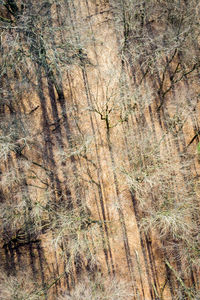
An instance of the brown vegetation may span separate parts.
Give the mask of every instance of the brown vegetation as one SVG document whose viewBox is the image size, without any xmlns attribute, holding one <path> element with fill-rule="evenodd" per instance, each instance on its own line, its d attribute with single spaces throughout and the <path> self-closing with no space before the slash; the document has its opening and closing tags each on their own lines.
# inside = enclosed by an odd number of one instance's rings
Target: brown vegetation
<svg viewBox="0 0 200 300">
<path fill-rule="evenodd" d="M 99 1 L 58 0 L 39 1 L 1 0 L 0 5 L 0 78 L 0 233 L 1 259 L 0 298 L 5 299 L 97 299 L 102 300 L 123 299 L 152 300 L 199 299 L 200 245 L 199 214 L 199 94 L 199 4 L 197 0 L 165 1 L 152 0 L 146 1 L 131 0 Z"/>
</svg>

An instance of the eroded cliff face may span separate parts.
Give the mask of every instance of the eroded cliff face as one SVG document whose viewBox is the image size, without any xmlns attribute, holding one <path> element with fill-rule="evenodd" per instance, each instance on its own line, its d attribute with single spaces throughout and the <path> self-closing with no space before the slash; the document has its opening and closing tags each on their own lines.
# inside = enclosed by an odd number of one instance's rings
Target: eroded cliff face
<svg viewBox="0 0 200 300">
<path fill-rule="evenodd" d="M 123 1 L 64 0 L 35 2 L 17 1 L 2 1 L 1 6 L 1 92 L 2 100 L 0 105 L 1 213 L 1 264 L 2 272 L 0 290 L 3 299 L 88 299 L 199 299 L 199 167 L 197 146 L 199 139 L 199 82 L 198 17 L 198 5 L 193 1 L 185 8 L 185 2 L 179 3 Z M 195 37 L 189 37 L 195 31 Z"/>
</svg>

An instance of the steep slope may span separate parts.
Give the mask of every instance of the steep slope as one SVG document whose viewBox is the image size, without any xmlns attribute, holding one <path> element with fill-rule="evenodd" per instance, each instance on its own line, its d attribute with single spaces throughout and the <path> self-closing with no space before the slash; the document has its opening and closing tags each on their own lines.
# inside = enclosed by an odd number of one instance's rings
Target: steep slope
<svg viewBox="0 0 200 300">
<path fill-rule="evenodd" d="M 0 117 L 1 201 L 0 205 L 1 223 L 1 265 L 2 271 L 0 289 L 2 299 L 102 299 L 199 299 L 199 155 L 198 151 L 199 133 L 199 5 L 197 1 L 135 1 L 68 0 L 56 1 L 9 1 L 1 1 L 1 94 Z"/>
</svg>

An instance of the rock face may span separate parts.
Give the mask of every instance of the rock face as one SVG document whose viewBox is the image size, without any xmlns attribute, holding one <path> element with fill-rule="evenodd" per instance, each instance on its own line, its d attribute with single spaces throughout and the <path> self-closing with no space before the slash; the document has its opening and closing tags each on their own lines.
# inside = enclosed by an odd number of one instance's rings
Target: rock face
<svg viewBox="0 0 200 300">
<path fill-rule="evenodd" d="M 14 1 L 0 1 L 1 54 L 0 153 L 0 188 L 1 268 L 0 291 L 1 299 L 81 299 L 138 299 L 142 300 L 199 299 L 199 194 L 199 132 L 199 1 L 161 1 L 117 0 L 113 1 L 93 0 L 82 0 Z"/>
</svg>

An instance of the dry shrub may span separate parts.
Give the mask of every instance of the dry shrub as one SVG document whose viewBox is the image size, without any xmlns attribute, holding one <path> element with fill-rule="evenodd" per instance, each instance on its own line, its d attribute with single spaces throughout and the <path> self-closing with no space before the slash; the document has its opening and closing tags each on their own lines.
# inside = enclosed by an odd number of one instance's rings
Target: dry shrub
<svg viewBox="0 0 200 300">
<path fill-rule="evenodd" d="M 18 203 L 16 202 L 12 203 L 13 199 L 12 199 L 8 202 L 7 200 L 5 203 L 1 203 L 0 206 L 0 225 L 1 239 L 5 242 L 6 242 L 12 239 L 15 235 L 17 231 L 24 227 L 24 209 L 26 205 L 25 201 L 21 201 Z"/>
<path fill-rule="evenodd" d="M 49 226 L 53 232 L 53 238 L 51 241 L 55 247 L 59 247 L 63 253 L 67 252 L 69 255 L 67 264 L 66 268 L 69 272 L 73 267 L 73 263 L 77 257 L 82 256 L 86 259 L 90 259 L 90 264 L 92 265 L 97 263 L 93 248 L 95 247 L 96 249 L 102 247 L 101 236 L 101 222 L 93 219 L 88 209 L 84 206 L 77 208 L 69 208 L 61 207 L 62 205 L 58 206 L 49 211 L 50 215 L 50 222 Z"/>
<path fill-rule="evenodd" d="M 198 106 L 199 100 L 200 95 L 198 94 L 198 90 L 195 89 L 191 91 L 187 88 L 181 87 L 181 89 L 177 89 L 177 93 L 175 90 L 174 96 L 169 99 L 167 107 L 167 111 L 165 111 L 165 117 L 163 118 L 163 122 L 165 126 L 165 128 L 167 132 L 172 134 L 174 138 L 179 135 L 180 136 L 181 135 L 181 131 L 185 129 L 190 128 L 191 120 L 195 120 L 196 118 L 196 110 Z"/>
<path fill-rule="evenodd" d="M 8 242 L 14 238 L 18 237 L 20 232 L 32 234 L 38 230 L 38 225 L 36 221 L 35 215 L 37 215 L 37 208 L 36 189 L 31 188 L 27 184 L 27 179 L 31 171 L 31 163 L 26 160 L 22 160 L 18 159 L 17 163 L 15 165 L 11 166 L 4 170 L 1 177 L 0 186 L 2 194 L 2 200 L 0 203 L 0 226 L 1 238 L 4 242 Z M 41 221 L 41 214 L 40 219 Z"/>
<path fill-rule="evenodd" d="M 156 231 L 158 235 L 163 241 L 167 239 L 173 239 L 181 241 L 190 237 L 194 233 L 198 234 L 198 226 L 196 222 L 199 212 L 199 208 L 196 200 L 197 196 L 195 192 L 195 179 L 192 173 L 191 166 L 194 158 L 186 154 L 182 154 L 179 156 L 175 153 L 170 153 L 167 148 L 167 136 L 165 136 L 157 143 L 153 138 L 153 134 L 146 128 L 144 138 L 139 140 L 135 140 L 132 145 L 133 158 L 131 162 L 132 168 L 130 172 L 125 171 L 128 183 L 131 189 L 136 196 L 141 215 L 140 224 L 140 229 L 147 233 L 152 229 Z"/>
<path fill-rule="evenodd" d="M 142 218 L 140 225 L 140 229 L 145 232 L 149 232 L 151 230 L 155 230 L 158 232 L 159 236 L 162 240 L 164 240 L 169 237 L 175 240 L 178 239 L 182 239 L 182 236 L 186 236 L 189 237 L 191 233 L 197 230 L 196 226 L 189 220 L 190 215 L 191 217 L 192 209 L 181 207 L 175 206 L 171 209 L 167 208 L 160 211 L 151 211 L 147 217 Z"/>
<path fill-rule="evenodd" d="M 35 284 L 33 278 L 26 272 L 26 277 L 24 273 L 25 272 L 19 272 L 16 276 L 12 275 L 8 275 L 2 271 L 0 273 L 0 290 L 1 300 L 14 300 L 12 299 L 19 300 L 37 300 L 41 299 L 41 295 L 37 294 L 37 289 L 35 288 Z"/>
<path fill-rule="evenodd" d="M 135 63 L 140 63 L 143 68 L 147 68 L 153 72 L 159 69 L 164 71 L 165 65 L 163 58 L 166 56 L 172 58 L 174 53 L 178 53 L 184 67 L 199 62 L 198 53 L 197 37 L 199 36 L 199 4 L 197 0 L 193 0 L 189 2 L 181 1 L 160 1 L 152 0 L 148 1 L 132 0 L 120 1 L 111 1 L 116 24 L 116 27 L 123 36 L 121 40 L 122 48 L 128 55 L 132 54 L 132 58 Z"/>
<path fill-rule="evenodd" d="M 134 295 L 130 284 L 124 281 L 120 281 L 115 278 L 110 278 L 110 280 L 106 280 L 99 276 L 95 276 L 97 277 L 92 280 L 87 279 L 89 278 L 84 278 L 81 282 L 77 284 L 73 290 L 62 297 L 59 298 L 59 300 L 110 300 L 114 300 L 118 299 L 120 300 L 131 299 Z"/>
<path fill-rule="evenodd" d="M 24 181 L 27 176 L 27 175 L 31 168 L 31 164 L 29 161 L 21 159 L 17 159 L 17 164 L 8 167 L 3 170 L 2 173 L 0 181 L 0 186 L 6 197 L 6 193 L 9 193 L 11 190 L 16 192 L 18 190 L 24 186 Z"/>
<path fill-rule="evenodd" d="M 165 249 L 169 253 L 170 257 L 174 263 L 180 261 L 182 265 L 184 272 L 188 272 L 188 274 L 192 271 L 190 270 L 195 270 L 198 274 L 200 270 L 200 236 L 198 227 L 196 227 L 196 230 L 189 235 L 185 236 L 183 235 L 181 236 L 181 240 L 177 241 L 176 240 L 170 241 L 169 241 L 163 245 Z"/>
<path fill-rule="evenodd" d="M 196 187 L 198 178 L 195 173 L 193 168 L 195 156 L 185 152 L 176 152 L 176 146 L 182 137 L 179 130 L 176 130 L 176 134 L 167 131 L 159 140 L 155 135 L 148 127 L 141 128 L 138 135 L 132 137 L 132 133 L 128 136 L 129 146 L 129 156 L 131 159 L 130 164 L 125 166 L 123 170 L 128 184 L 132 193 L 134 194 L 138 208 L 139 215 L 138 216 L 140 232 L 149 237 L 153 233 L 153 237 L 160 240 L 159 244 L 160 250 L 163 254 L 167 252 L 172 264 L 180 263 L 182 267 L 182 272 L 179 278 L 184 278 L 193 271 L 198 274 L 200 269 L 199 251 L 200 245 L 199 214 L 200 216 L 199 197 L 198 192 Z M 191 286 L 193 300 L 199 298 Z M 183 299 L 183 293 L 177 293 L 177 299 Z M 188 288 L 188 294 L 191 289 Z"/>
<path fill-rule="evenodd" d="M 30 147 L 28 146 L 33 142 L 33 138 L 31 135 L 31 129 L 29 124 L 28 123 L 28 117 L 19 114 L 15 114 L 13 115 L 1 117 L 0 130 L 0 161 L 6 161 L 11 152 L 17 153 L 20 154 L 22 150 L 26 147 Z"/>
</svg>

